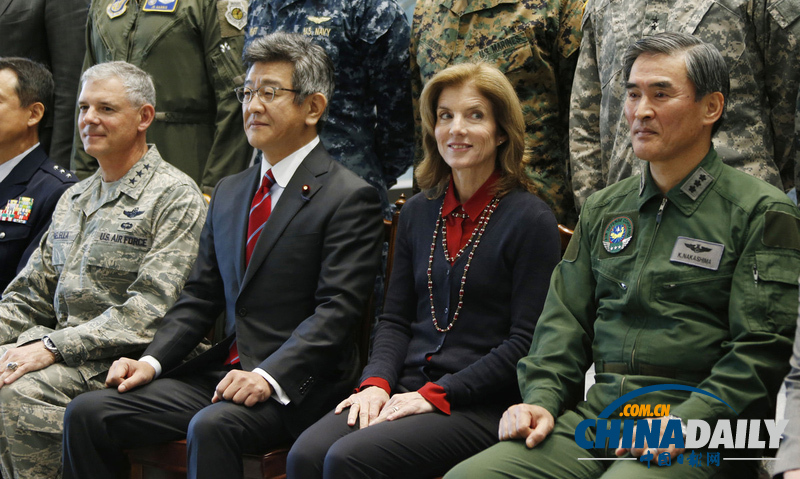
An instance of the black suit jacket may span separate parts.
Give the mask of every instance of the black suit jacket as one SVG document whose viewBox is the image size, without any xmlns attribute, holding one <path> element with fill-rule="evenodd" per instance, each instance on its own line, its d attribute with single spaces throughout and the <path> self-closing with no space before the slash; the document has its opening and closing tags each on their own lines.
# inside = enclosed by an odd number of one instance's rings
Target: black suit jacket
<svg viewBox="0 0 800 479">
<path fill-rule="evenodd" d="M 83 62 L 86 42 L 85 31 L 90 0 L 0 0 L 0 56 L 13 56 L 29 58 L 47 66 L 53 74 L 55 85 L 55 99 L 54 114 L 48 114 L 44 126 L 40 130 L 40 138 L 51 158 L 62 167 L 68 168 L 71 154 L 79 79 Z"/>
<path fill-rule="evenodd" d="M 291 426 L 303 429 L 348 394 L 357 376 L 357 352 L 352 339 L 377 275 L 382 239 L 382 215 L 377 191 L 331 158 L 320 144 L 303 161 L 285 188 L 256 244 L 249 266 L 245 268 L 245 239 L 250 205 L 260 178 L 260 165 L 220 181 L 214 192 L 201 239 L 197 261 L 180 297 L 170 310 L 145 353 L 158 359 L 165 371 L 175 367 L 203 338 L 221 311 L 226 315 L 226 332 L 235 334 L 243 370 L 262 368 L 278 382 L 290 398 Z M 169 374 L 181 374 L 222 362 L 232 338 L 228 338 L 204 354 L 188 362 Z"/>
<path fill-rule="evenodd" d="M 41 144 L 25 157 L 0 184 L 0 210 L 5 208 L 9 200 L 25 197 L 33 199 L 32 209 L 28 220 L 24 223 L 0 221 L 0 296 L 7 285 L 25 265 L 33 250 L 37 247 L 44 233 L 50 225 L 52 214 L 59 199 L 65 190 L 77 181 L 76 176 L 56 165 L 47 157 Z"/>
</svg>

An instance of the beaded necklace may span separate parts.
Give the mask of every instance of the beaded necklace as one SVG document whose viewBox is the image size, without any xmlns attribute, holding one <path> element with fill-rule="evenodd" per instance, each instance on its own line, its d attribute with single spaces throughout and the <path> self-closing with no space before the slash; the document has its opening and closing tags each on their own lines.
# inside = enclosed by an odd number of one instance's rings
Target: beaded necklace
<svg viewBox="0 0 800 479">
<path fill-rule="evenodd" d="M 427 271 L 428 284 L 429 295 L 433 325 L 438 332 L 447 332 L 451 330 L 458 319 L 460 311 L 463 305 L 463 297 L 467 274 L 472 260 L 491 216 L 495 210 L 500 200 L 495 196 L 480 214 L 478 223 L 472 233 L 469 239 L 465 244 L 452 258 L 448 256 L 448 252 L 446 234 L 446 225 L 443 219 L 442 212 L 444 201 L 440 207 L 433 235 Z M 433 291 L 432 270 L 436 240 L 440 226 L 442 230 L 442 243 L 445 259 L 451 264 L 457 260 L 468 246 L 474 241 L 474 245 L 472 249 L 469 253 L 467 262 L 464 268 L 460 283 L 458 302 L 452 321 L 446 328 L 441 328 L 436 318 L 435 311 Z"/>
</svg>

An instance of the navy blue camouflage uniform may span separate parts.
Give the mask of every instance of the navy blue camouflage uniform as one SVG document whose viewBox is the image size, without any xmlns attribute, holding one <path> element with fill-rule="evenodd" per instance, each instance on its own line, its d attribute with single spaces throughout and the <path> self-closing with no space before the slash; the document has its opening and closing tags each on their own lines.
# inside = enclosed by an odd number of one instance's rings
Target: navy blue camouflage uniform
<svg viewBox="0 0 800 479">
<path fill-rule="evenodd" d="M 251 0 L 245 39 L 245 50 L 254 39 L 276 31 L 283 31 L 304 34 L 324 48 L 334 64 L 336 88 L 329 102 L 329 117 L 320 133 L 320 138 L 331 156 L 375 187 L 380 193 L 385 215 L 389 217 L 389 207 L 386 191 L 412 163 L 414 143 L 409 61 L 409 24 L 402 10 L 394 0 Z"/>
</svg>

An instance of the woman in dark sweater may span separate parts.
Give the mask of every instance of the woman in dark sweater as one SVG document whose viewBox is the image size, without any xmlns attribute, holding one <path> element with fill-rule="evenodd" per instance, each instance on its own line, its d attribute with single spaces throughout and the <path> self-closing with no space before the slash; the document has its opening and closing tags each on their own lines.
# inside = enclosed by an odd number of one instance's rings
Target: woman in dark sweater
<svg viewBox="0 0 800 479">
<path fill-rule="evenodd" d="M 528 191 L 534 189 L 524 170 L 524 119 L 515 92 L 503 74 L 487 64 L 461 64 L 445 69 L 428 81 L 420 100 L 425 158 L 415 172 L 424 193 L 411 198 L 402 209 L 395 249 L 394 265 L 383 313 L 376 328 L 372 356 L 363 373 L 357 391 L 300 436 L 288 456 L 288 479 L 425 478 L 443 474 L 453 465 L 497 442 L 497 426 L 504 409 L 520 400 L 515 371 L 516 362 L 527 353 L 548 287 L 551 272 L 559 258 L 560 245 L 555 218 L 544 202 Z"/>
</svg>

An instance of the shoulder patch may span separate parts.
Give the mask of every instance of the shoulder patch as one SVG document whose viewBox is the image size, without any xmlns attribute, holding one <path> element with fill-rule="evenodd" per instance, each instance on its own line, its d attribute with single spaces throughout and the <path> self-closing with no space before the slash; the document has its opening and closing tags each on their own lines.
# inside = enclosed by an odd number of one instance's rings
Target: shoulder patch
<svg viewBox="0 0 800 479">
<path fill-rule="evenodd" d="M 765 246 L 788 249 L 792 249 L 800 251 L 800 219 L 788 213 L 777 211 L 767 211 L 765 215 L 765 224 L 762 238 L 762 242 Z"/>
<path fill-rule="evenodd" d="M 244 28 L 247 24 L 248 10 L 248 3 L 244 0 L 218 0 L 216 4 L 220 29 L 220 34 L 222 38 L 227 38 L 245 35 Z"/>
</svg>

